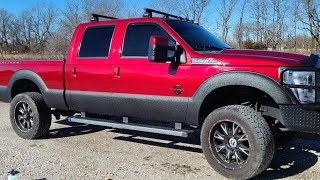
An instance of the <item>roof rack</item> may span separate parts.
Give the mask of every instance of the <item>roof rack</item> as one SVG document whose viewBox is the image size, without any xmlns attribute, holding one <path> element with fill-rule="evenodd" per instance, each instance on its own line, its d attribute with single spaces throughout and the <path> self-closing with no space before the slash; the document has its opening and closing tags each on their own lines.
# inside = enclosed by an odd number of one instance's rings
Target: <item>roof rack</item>
<svg viewBox="0 0 320 180">
<path fill-rule="evenodd" d="M 182 18 L 184 17 L 174 15 L 167 13 L 159 11 L 153 9 L 145 8 L 145 14 L 144 12 L 143 17 L 153 17 L 153 14 L 151 13 L 155 13 L 158 14 L 163 15 L 164 18 L 176 18 L 176 19 L 188 21 L 193 22 L 193 20 L 189 20 L 188 18 Z"/>
<path fill-rule="evenodd" d="M 107 16 L 96 14 L 92 14 L 92 18 L 90 19 L 92 23 L 93 22 L 99 22 L 99 18 L 112 19 L 118 19 L 114 17 Z"/>
</svg>

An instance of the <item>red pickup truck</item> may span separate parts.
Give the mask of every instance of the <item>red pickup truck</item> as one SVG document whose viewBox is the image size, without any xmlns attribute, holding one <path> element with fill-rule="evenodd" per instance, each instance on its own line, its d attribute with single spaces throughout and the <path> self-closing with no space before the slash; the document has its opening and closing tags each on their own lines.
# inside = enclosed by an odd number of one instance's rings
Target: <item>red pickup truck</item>
<svg viewBox="0 0 320 180">
<path fill-rule="evenodd" d="M 100 20 L 108 17 L 94 14 L 92 22 L 81 24 L 77 27 L 71 40 L 66 60 L 0 60 L 0 100 L 11 104 L 10 117 L 13 128 L 21 138 L 32 139 L 43 137 L 48 134 L 51 122 L 51 114 L 68 116 L 70 121 L 154 133 L 186 137 L 196 129 L 201 129 L 201 143 L 204 154 L 210 164 L 216 171 L 229 178 L 246 179 L 254 176 L 265 170 L 273 158 L 275 146 L 281 139 L 290 138 L 292 131 L 320 133 L 320 104 L 319 55 L 313 54 L 309 56 L 289 53 L 251 50 L 237 50 L 231 48 L 202 27 L 186 19 L 147 8 L 143 18 Z M 162 125 L 150 125 L 150 121 L 156 121 Z M 155 14 L 165 15 L 162 17 L 151 17 Z M 144 119 L 140 123 L 139 118 Z"/>
</svg>

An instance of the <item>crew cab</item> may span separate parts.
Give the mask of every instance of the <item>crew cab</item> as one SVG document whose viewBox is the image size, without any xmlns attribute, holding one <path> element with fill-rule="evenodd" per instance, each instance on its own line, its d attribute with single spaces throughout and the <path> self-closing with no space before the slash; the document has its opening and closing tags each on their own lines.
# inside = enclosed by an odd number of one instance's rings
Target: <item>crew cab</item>
<svg viewBox="0 0 320 180">
<path fill-rule="evenodd" d="M 313 54 L 309 56 L 291 53 L 254 50 L 243 50 L 233 49 L 199 25 L 187 19 L 147 8 L 143 18 L 119 19 L 93 14 L 93 21 L 81 24 L 76 28 L 71 40 L 66 60 L 0 60 L 0 101 L 11 103 L 10 118 L 14 130 L 21 137 L 27 139 L 44 138 L 49 132 L 52 116 L 68 116 L 70 121 L 154 133 L 186 137 L 197 129 L 201 129 L 201 143 L 204 154 L 211 166 L 219 173 L 230 178 L 244 179 L 252 177 L 264 171 L 272 160 L 276 144 L 282 140 L 292 136 L 293 131 L 301 131 L 315 133 L 320 133 L 320 122 L 319 105 L 320 101 L 319 86 L 319 55 Z M 152 121 L 156 121 L 162 125 L 150 125 Z M 151 17 L 155 14 L 165 15 L 163 17 Z M 100 18 L 111 18 L 100 22 Z"/>
</svg>

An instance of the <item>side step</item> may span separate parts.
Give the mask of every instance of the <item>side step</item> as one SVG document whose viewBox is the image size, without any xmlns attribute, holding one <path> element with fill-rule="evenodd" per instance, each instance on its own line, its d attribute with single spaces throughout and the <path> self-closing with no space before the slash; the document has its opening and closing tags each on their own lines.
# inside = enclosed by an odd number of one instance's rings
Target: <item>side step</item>
<svg viewBox="0 0 320 180">
<path fill-rule="evenodd" d="M 160 126 L 156 126 L 143 124 L 129 123 L 129 119 L 127 117 L 123 117 L 123 122 L 120 122 L 112 120 L 99 119 L 76 116 L 73 116 L 75 117 L 69 117 L 69 121 L 71 122 L 87 124 L 102 126 L 114 128 L 119 129 L 124 129 L 138 131 L 167 135 L 174 136 L 183 137 L 187 138 L 189 134 L 195 132 L 192 130 L 186 129 L 182 129 L 182 124 L 180 123 L 175 123 L 175 128 L 166 127 Z"/>
</svg>

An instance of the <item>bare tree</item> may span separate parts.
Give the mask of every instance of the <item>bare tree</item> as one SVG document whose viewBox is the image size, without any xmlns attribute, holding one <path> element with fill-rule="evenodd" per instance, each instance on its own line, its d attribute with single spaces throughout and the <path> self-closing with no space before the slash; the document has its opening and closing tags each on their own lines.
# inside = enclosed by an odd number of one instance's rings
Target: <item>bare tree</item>
<svg viewBox="0 0 320 180">
<path fill-rule="evenodd" d="M 298 25 L 297 27 L 299 15 L 299 0 L 294 0 L 293 15 L 293 20 L 294 28 L 293 26 L 294 32 L 294 51 L 297 52 L 297 31 Z"/>
<path fill-rule="evenodd" d="M 171 13 L 178 14 L 182 15 L 182 16 L 194 21 L 196 23 L 197 23 L 201 24 L 202 22 L 204 12 L 208 7 L 211 1 L 212 0 L 155 0 L 151 1 L 151 7 L 161 11 L 165 11 Z"/>
<path fill-rule="evenodd" d="M 83 0 L 83 11 L 85 19 L 90 19 L 92 13 L 102 14 L 115 17 L 119 17 L 120 16 L 120 12 L 122 8 L 122 1 L 120 0 Z"/>
<path fill-rule="evenodd" d="M 241 9 L 239 18 L 239 22 L 237 26 L 236 25 L 235 37 L 237 42 L 237 46 L 240 48 L 242 48 L 242 45 L 244 33 L 244 27 L 243 23 L 244 13 L 246 9 L 246 7 L 248 0 L 244 0 L 241 6 Z"/>
<path fill-rule="evenodd" d="M 82 11 L 82 5 L 80 1 L 74 0 L 67 0 L 65 8 L 61 10 L 62 17 L 60 23 L 60 27 L 62 31 L 62 33 L 66 35 L 68 38 L 68 40 L 71 36 L 74 30 L 78 24 L 84 21 L 84 19 Z"/>
<path fill-rule="evenodd" d="M 15 17 L 13 17 L 13 22 L 12 20 L 10 34 L 12 47 L 11 48 L 12 53 L 16 54 L 21 51 L 24 43 L 22 39 L 22 25 L 20 21 L 20 20 Z"/>
<path fill-rule="evenodd" d="M 21 25 L 21 35 L 24 42 L 23 53 L 29 53 L 31 50 L 33 45 L 32 42 L 32 25 L 33 21 L 32 16 L 28 10 L 24 10 L 18 17 L 19 21 Z"/>
<path fill-rule="evenodd" d="M 204 12 L 208 5 L 209 5 L 210 1 L 211 0 L 184 0 L 184 4 L 188 4 L 187 11 L 181 11 L 184 12 L 189 12 L 185 14 L 186 16 L 187 17 L 193 20 L 194 20 L 194 22 L 201 24 L 201 20 Z"/>
<path fill-rule="evenodd" d="M 222 40 L 226 42 L 227 41 L 227 37 L 229 32 L 229 21 L 232 15 L 234 9 L 237 2 L 236 0 L 220 0 L 222 8 L 219 10 L 219 13 L 221 17 L 221 21 L 222 35 Z"/>
<path fill-rule="evenodd" d="M 185 17 L 205 26 L 212 28 L 211 23 L 208 23 L 208 18 L 212 18 L 210 15 L 212 11 L 217 11 L 219 20 L 219 26 L 223 41 L 228 41 L 228 34 L 234 31 L 234 40 L 230 42 L 241 48 L 244 43 L 244 39 L 255 47 L 259 45 L 270 47 L 276 50 L 283 50 L 287 47 L 295 51 L 300 52 L 301 48 L 307 51 L 320 48 L 320 0 L 296 0 L 292 1 L 286 0 L 222 0 L 210 7 L 211 0 L 151 0 L 150 5 L 152 8 Z M 57 55 L 65 54 L 67 50 L 69 41 L 74 30 L 78 24 L 89 20 L 92 13 L 96 13 L 118 17 L 140 17 L 143 11 L 139 0 L 134 0 L 129 3 L 124 3 L 124 0 L 67 0 L 65 5 L 60 11 L 52 4 L 52 0 L 45 1 L 39 0 L 37 2 L 17 15 L 12 14 L 5 10 L 0 8 L 0 55 L 6 53 L 38 53 L 51 52 Z M 237 21 L 237 26 L 231 26 L 231 21 Z M 236 12 L 238 16 L 233 18 Z"/>
<path fill-rule="evenodd" d="M 319 50 L 320 46 L 320 24 L 319 9 L 319 5 L 320 5 L 319 1 L 313 0 L 303 0 L 303 5 L 305 13 L 307 17 L 308 21 L 302 20 L 302 21 L 307 27 L 303 28 L 309 32 L 312 38 L 312 42 L 316 48 L 316 50 Z"/>
<path fill-rule="evenodd" d="M 183 4 L 183 0 L 151 0 L 150 5 L 152 8 L 157 10 L 166 12 L 174 14 L 177 13 L 179 13 L 180 9 L 184 8 L 180 6 L 184 5 Z"/>
<path fill-rule="evenodd" d="M 11 24 L 12 16 L 8 11 L 4 9 L 0 9 L 0 40 L 1 54 L 5 54 L 8 50 L 9 52 L 9 46 L 10 34 Z"/>
<path fill-rule="evenodd" d="M 251 10 L 254 23 L 255 23 L 254 28 L 255 28 L 254 31 L 255 36 L 254 38 L 257 43 L 263 43 L 266 41 L 268 28 L 268 17 L 270 4 L 269 1 L 265 0 L 261 1 L 262 0 L 253 0 L 251 4 Z"/>
<path fill-rule="evenodd" d="M 52 38 L 52 34 L 54 30 L 55 24 L 57 20 L 57 9 L 52 5 L 54 4 L 48 4 L 43 1 L 38 1 L 35 5 L 31 7 L 30 11 L 32 19 L 32 33 L 34 34 L 34 38 L 38 47 L 34 50 L 41 52 L 39 53 L 43 53 L 46 43 L 51 36 Z"/>
<path fill-rule="evenodd" d="M 84 21 L 85 17 L 84 17 L 82 9 L 83 9 L 81 1 L 73 0 L 67 0 L 65 8 L 61 10 L 61 17 L 59 25 L 57 31 L 60 33 L 54 33 L 52 38 L 49 44 L 51 45 L 46 49 L 52 52 L 55 50 L 55 53 L 65 55 L 67 51 L 69 42 L 74 31 L 78 24 Z"/>
</svg>

